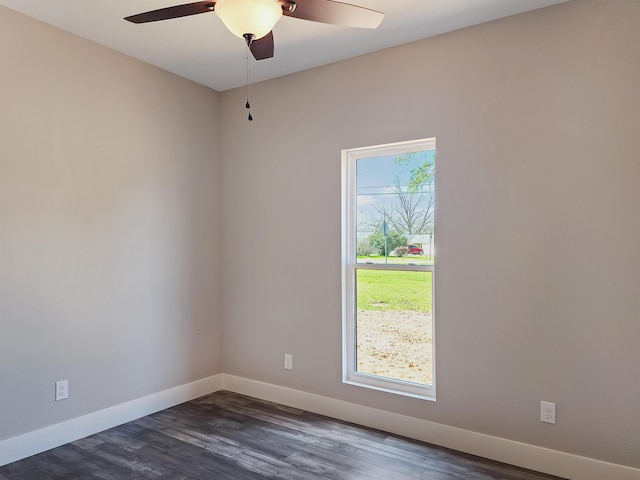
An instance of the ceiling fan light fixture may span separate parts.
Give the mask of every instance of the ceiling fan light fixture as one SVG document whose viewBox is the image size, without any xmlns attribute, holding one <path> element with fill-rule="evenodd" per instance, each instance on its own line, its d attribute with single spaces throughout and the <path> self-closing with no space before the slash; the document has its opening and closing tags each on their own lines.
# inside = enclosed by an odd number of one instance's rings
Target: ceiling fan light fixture
<svg viewBox="0 0 640 480">
<path fill-rule="evenodd" d="M 282 16 L 282 6 L 275 0 L 218 0 L 215 5 L 215 11 L 227 28 L 235 35 L 241 38 L 248 34 L 253 36 L 254 39 L 260 39 L 269 33 Z"/>
</svg>

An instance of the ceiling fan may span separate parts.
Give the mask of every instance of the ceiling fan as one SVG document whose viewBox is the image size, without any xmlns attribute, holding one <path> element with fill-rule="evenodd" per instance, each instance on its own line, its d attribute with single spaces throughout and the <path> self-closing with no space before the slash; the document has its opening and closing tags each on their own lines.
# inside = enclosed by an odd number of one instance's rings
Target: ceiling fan
<svg viewBox="0 0 640 480">
<path fill-rule="evenodd" d="M 209 0 L 173 6 L 126 17 L 125 20 L 139 24 L 182 17 L 215 11 L 225 25 L 233 34 L 244 39 L 256 60 L 271 58 L 274 54 L 273 28 L 283 15 L 306 20 L 343 26 L 366 28 L 377 28 L 384 17 L 383 13 L 355 5 L 329 0 Z"/>
</svg>

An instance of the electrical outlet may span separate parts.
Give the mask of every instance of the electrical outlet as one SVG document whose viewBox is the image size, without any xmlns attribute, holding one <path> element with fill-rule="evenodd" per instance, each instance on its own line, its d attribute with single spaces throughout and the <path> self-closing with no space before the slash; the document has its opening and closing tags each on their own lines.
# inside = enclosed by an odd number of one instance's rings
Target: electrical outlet
<svg viewBox="0 0 640 480">
<path fill-rule="evenodd" d="M 55 401 L 63 400 L 68 398 L 69 394 L 68 385 L 68 380 L 64 380 L 60 381 L 55 381 Z"/>
<path fill-rule="evenodd" d="M 541 401 L 540 414 L 540 421 L 545 423 L 556 424 L 556 404 L 551 402 Z"/>
<path fill-rule="evenodd" d="M 292 354 L 284 354 L 284 369 L 291 370 L 293 369 L 293 365 L 292 364 L 293 358 Z"/>
</svg>

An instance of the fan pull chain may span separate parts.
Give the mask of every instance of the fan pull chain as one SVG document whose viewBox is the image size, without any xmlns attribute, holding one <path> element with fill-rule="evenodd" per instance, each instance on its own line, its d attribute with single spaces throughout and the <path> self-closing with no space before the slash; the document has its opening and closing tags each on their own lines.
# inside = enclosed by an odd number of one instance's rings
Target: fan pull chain
<svg viewBox="0 0 640 480">
<path fill-rule="evenodd" d="M 247 100 L 245 106 L 247 110 L 249 110 L 248 116 L 248 120 L 251 121 L 253 120 L 250 109 L 251 107 L 250 103 L 251 89 L 251 74 L 249 54 L 250 50 L 250 44 L 251 43 L 247 42 L 246 57 L 247 82 Z"/>
</svg>

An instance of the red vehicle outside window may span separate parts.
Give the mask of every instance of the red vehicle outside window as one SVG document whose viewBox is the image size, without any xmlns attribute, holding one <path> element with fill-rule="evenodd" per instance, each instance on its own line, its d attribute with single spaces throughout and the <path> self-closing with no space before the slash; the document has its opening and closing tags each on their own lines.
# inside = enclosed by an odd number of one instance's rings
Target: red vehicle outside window
<svg viewBox="0 0 640 480">
<path fill-rule="evenodd" d="M 423 249 L 414 245 L 409 245 L 407 247 L 408 249 L 408 253 L 411 254 L 423 255 Z"/>
</svg>

